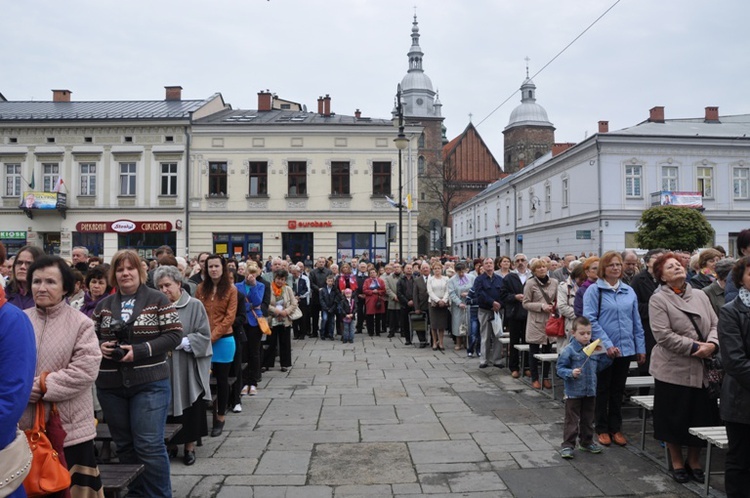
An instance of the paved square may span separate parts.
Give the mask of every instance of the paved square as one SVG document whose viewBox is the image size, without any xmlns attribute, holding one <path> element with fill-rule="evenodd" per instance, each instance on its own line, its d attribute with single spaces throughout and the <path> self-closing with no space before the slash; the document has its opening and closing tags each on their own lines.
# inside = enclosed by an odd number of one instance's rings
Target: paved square
<svg viewBox="0 0 750 498">
<path fill-rule="evenodd" d="M 413 483 L 417 480 L 407 448 L 404 443 L 358 443 L 330 444 L 326 443 L 315 445 L 310 465 L 309 476 L 309 484 L 334 485 L 357 485 Z"/>
</svg>

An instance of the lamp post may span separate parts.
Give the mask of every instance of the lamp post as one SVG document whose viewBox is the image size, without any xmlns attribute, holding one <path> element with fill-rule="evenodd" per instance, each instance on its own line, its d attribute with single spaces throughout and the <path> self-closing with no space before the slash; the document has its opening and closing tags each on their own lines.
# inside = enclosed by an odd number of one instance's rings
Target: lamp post
<svg viewBox="0 0 750 498">
<path fill-rule="evenodd" d="M 404 261 L 403 248 L 403 210 L 404 206 L 402 164 L 402 152 L 408 145 L 409 141 L 405 135 L 404 130 L 404 122 L 401 84 L 398 84 L 396 98 L 395 107 L 398 129 L 398 136 L 393 140 L 398 150 L 398 202 L 399 220 L 398 224 L 399 228 L 399 262 Z"/>
</svg>

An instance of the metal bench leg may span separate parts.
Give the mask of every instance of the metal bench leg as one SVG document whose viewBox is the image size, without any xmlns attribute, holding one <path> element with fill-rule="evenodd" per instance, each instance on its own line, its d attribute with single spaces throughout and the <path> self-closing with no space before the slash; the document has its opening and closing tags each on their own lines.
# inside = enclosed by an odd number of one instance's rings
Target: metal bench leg
<svg viewBox="0 0 750 498">
<path fill-rule="evenodd" d="M 705 496 L 709 496 L 709 487 L 711 471 L 711 461 L 712 443 L 708 442 L 707 446 L 706 463 L 705 475 L 704 490 Z"/>
<path fill-rule="evenodd" d="M 646 422 L 647 412 L 645 407 L 642 407 L 642 418 L 641 439 L 641 450 L 645 452 L 645 442 L 646 426 Z"/>
</svg>

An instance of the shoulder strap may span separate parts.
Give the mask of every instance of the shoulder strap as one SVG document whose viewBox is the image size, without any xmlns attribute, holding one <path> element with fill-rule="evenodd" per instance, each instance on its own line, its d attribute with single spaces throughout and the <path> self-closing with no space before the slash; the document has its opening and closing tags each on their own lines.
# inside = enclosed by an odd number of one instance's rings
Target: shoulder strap
<svg viewBox="0 0 750 498">
<path fill-rule="evenodd" d="M 549 305 L 553 305 L 553 303 L 545 292 L 540 283 L 539 280 L 534 277 L 534 281 L 538 287 L 544 299 L 547 303 Z"/>
<path fill-rule="evenodd" d="M 706 342 L 695 320 L 691 314 L 684 310 L 680 310 L 684 312 L 690 320 L 697 334 L 701 341 L 702 342 Z"/>
<path fill-rule="evenodd" d="M 602 297 L 601 289 L 597 286 L 598 298 L 598 309 L 597 318 L 600 318 L 601 313 Z"/>
</svg>

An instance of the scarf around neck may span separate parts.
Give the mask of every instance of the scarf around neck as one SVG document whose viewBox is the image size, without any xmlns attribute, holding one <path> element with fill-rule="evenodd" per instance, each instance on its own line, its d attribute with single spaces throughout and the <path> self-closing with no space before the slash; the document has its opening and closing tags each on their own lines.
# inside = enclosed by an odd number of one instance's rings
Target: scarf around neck
<svg viewBox="0 0 750 498">
<path fill-rule="evenodd" d="M 738 296 L 742 302 L 746 306 L 750 308 L 750 290 L 747 289 L 743 287 L 742 286 L 739 290 Z"/>
<path fill-rule="evenodd" d="M 271 283 L 271 285 L 273 294 L 277 297 L 281 296 L 283 289 L 284 286 L 278 286 L 275 281 Z"/>
</svg>

